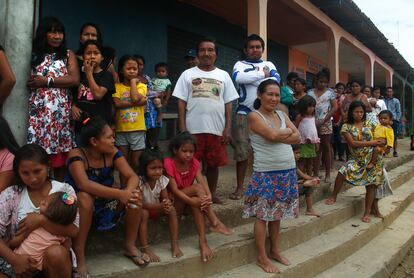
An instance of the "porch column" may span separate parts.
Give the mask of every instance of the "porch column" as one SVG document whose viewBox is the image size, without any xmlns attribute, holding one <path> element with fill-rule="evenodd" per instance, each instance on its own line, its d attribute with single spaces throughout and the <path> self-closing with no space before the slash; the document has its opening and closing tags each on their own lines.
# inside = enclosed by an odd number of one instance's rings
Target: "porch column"
<svg viewBox="0 0 414 278">
<path fill-rule="evenodd" d="M 392 87 L 393 85 L 393 72 L 389 70 L 385 69 L 385 75 L 386 83 L 386 87 Z"/>
<path fill-rule="evenodd" d="M 339 82 L 339 48 L 340 36 L 337 34 L 332 30 L 331 31 L 327 36 L 327 63 L 329 70 L 330 68 L 331 75 L 330 82 L 330 86 L 335 86 L 335 84 Z"/>
<path fill-rule="evenodd" d="M 247 2 L 248 8 L 247 6 L 248 14 L 248 29 L 247 31 L 248 35 L 252 34 L 256 34 L 260 36 L 266 43 L 267 41 L 267 4 L 268 0 L 248 0 Z M 267 43 L 262 56 L 262 59 L 267 60 Z"/>
<path fill-rule="evenodd" d="M 368 85 L 372 87 L 374 86 L 374 58 L 373 60 L 371 56 L 367 56 L 365 57 L 364 58 L 365 79 L 365 85 Z"/>
<path fill-rule="evenodd" d="M 30 65 L 33 33 L 34 9 L 34 0 L 0 0 L 0 14 L 3 15 L 0 21 L 0 25 L 3 27 L 0 39 L 5 49 L 5 51 L 17 80 L 13 90 L 11 94 L 6 101 L 3 107 L 3 115 L 8 122 L 19 144 L 24 144 L 26 141 L 27 126 L 28 106 L 28 90 L 26 86 L 30 71 Z"/>
</svg>

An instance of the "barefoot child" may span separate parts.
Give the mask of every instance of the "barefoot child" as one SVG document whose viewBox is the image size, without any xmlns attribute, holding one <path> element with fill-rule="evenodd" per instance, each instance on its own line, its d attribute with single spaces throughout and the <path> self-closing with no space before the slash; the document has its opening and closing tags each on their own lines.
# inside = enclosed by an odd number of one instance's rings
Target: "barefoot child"
<svg viewBox="0 0 414 278">
<path fill-rule="evenodd" d="M 375 127 L 374 134 L 374 140 L 383 140 L 385 144 L 384 148 L 380 146 L 375 147 L 373 153 L 372 158 L 367 167 L 369 169 L 374 167 L 380 154 L 382 158 L 382 156 L 390 151 L 390 150 L 394 145 L 394 132 L 392 128 L 392 113 L 388 110 L 383 110 L 378 114 L 380 124 Z"/>
<path fill-rule="evenodd" d="M 317 156 L 317 152 L 319 148 L 320 139 L 319 139 L 315 121 L 315 109 L 316 103 L 315 99 L 306 95 L 300 99 L 296 106 L 300 116 L 297 120 L 299 122 L 298 129 L 301 137 L 300 152 L 301 161 L 300 165 L 301 171 L 307 173 L 308 175 L 312 175 L 312 168 L 313 162 Z M 313 168 L 313 175 L 316 176 L 317 174 L 317 170 Z"/>
<path fill-rule="evenodd" d="M 60 245 L 64 243 L 66 239 L 65 237 L 55 235 L 42 228 L 37 228 L 36 230 L 32 231 L 26 239 L 24 239 L 24 233 L 19 236 L 13 238 L 9 243 L 10 248 L 15 248 L 14 253 L 22 255 L 27 255 L 35 260 L 37 269 L 42 272 L 43 268 L 43 259 L 45 255 L 45 251 L 51 246 L 56 245 Z M 65 192 L 56 192 L 46 196 L 48 197 L 40 202 L 40 214 L 44 215 L 47 219 L 53 223 L 65 226 L 72 224 L 75 220 L 77 216 L 77 210 L 76 197 Z"/>
<path fill-rule="evenodd" d="M 167 177 L 163 175 L 163 158 L 161 153 L 157 150 L 145 149 L 140 158 L 139 170 L 140 180 L 139 186 L 142 192 L 143 198 L 143 210 L 142 221 L 140 225 L 139 235 L 141 246 L 141 251 L 149 256 L 152 262 L 159 262 L 160 258 L 152 251 L 148 243 L 148 220 L 151 219 L 156 220 L 159 216 L 168 215 L 171 241 L 171 247 L 172 257 L 177 258 L 182 256 L 183 254 L 178 245 L 178 223 L 176 211 L 168 195 L 167 188 L 169 181 Z"/>
<path fill-rule="evenodd" d="M 304 173 L 298 166 L 296 170 L 298 177 L 299 195 L 305 195 L 306 205 L 306 210 L 305 215 L 320 217 L 320 213 L 316 212 L 313 208 L 313 202 L 312 195 L 314 187 L 318 187 L 320 183 L 320 179 L 317 177 L 313 177 L 305 173 Z M 292 148 L 294 152 L 296 162 L 298 162 L 301 157 L 300 145 L 294 144 Z"/>
<path fill-rule="evenodd" d="M 190 206 L 193 214 L 199 237 L 199 244 L 202 261 L 206 262 L 212 259 L 213 253 L 207 243 L 205 227 L 205 215 L 208 219 L 210 224 L 210 231 L 219 233 L 230 236 L 233 232 L 224 225 L 217 217 L 212 208 L 212 197 L 207 183 L 201 172 L 200 162 L 193 157 L 196 150 L 196 141 L 189 132 L 182 132 L 173 138 L 170 142 L 169 148 L 172 156 L 164 159 L 164 167 L 166 172 L 170 179 L 169 187 L 175 198 L 175 207 L 178 213 L 182 213 L 186 206 Z"/>
</svg>

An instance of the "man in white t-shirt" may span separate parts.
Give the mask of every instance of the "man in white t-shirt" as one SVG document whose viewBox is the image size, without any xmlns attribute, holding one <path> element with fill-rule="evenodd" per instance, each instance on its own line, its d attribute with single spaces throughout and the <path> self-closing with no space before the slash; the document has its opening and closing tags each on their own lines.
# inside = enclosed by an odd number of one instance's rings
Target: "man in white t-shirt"
<svg viewBox="0 0 414 278">
<path fill-rule="evenodd" d="M 374 87 L 372 95 L 372 98 L 368 99 L 369 100 L 371 105 L 374 109 L 373 109 L 377 116 L 382 110 L 387 110 L 386 104 L 385 103 L 383 99 L 380 99 L 381 95 L 381 91 L 379 87 Z"/>
<path fill-rule="evenodd" d="M 237 186 L 235 191 L 230 195 L 230 199 L 237 200 L 242 197 L 244 179 L 247 170 L 248 162 L 248 158 L 251 152 L 251 146 L 250 146 L 247 122 L 247 114 L 253 110 L 253 104 L 257 96 L 257 89 L 261 82 L 267 79 L 273 79 L 280 83 L 280 77 L 275 66 L 272 62 L 261 60 L 265 45 L 264 40 L 255 33 L 247 37 L 244 47 L 244 53 L 247 59 L 235 63 L 233 70 L 233 80 L 237 83 L 239 90 L 239 96 L 235 125 L 233 132 L 234 159 L 236 160 L 236 166 Z"/>
<path fill-rule="evenodd" d="M 172 96 L 178 97 L 178 105 L 179 127 L 180 131 L 188 131 L 194 135 L 197 141 L 197 149 L 195 158 L 201 161 L 203 158 L 206 165 L 206 175 L 214 203 L 223 203 L 215 196 L 217 185 L 219 172 L 218 167 L 223 166 L 227 164 L 227 153 L 226 149 L 231 140 L 231 123 L 232 101 L 238 98 L 237 92 L 228 73 L 216 67 L 215 62 L 217 58 L 218 50 L 214 41 L 210 39 L 204 39 L 199 42 L 196 50 L 199 62 L 198 66 L 188 69 L 182 73 L 177 82 Z"/>
</svg>

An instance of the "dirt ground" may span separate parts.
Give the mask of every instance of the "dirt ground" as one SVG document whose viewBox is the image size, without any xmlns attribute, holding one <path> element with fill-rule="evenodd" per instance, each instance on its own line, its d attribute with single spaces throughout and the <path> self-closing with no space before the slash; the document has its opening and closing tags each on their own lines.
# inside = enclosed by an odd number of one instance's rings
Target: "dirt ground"
<svg viewBox="0 0 414 278">
<path fill-rule="evenodd" d="M 408 253 L 404 259 L 398 266 L 391 275 L 390 278 L 414 278 L 414 248 L 411 248 L 411 249 Z"/>
</svg>

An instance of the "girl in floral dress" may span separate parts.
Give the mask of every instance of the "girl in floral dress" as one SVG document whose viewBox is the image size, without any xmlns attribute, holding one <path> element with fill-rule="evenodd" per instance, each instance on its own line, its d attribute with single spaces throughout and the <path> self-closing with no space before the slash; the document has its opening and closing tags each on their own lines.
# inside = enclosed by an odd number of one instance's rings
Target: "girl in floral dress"
<svg viewBox="0 0 414 278">
<path fill-rule="evenodd" d="M 298 189 L 295 160 L 291 144 L 298 144 L 300 140 L 299 132 L 283 111 L 275 110 L 280 100 L 280 87 L 276 81 L 269 79 L 262 82 L 258 88 L 258 97 L 253 105 L 256 110 L 248 114 L 248 122 L 250 133 L 250 138 L 254 154 L 253 171 L 248 187 L 245 193 L 245 200 L 243 214 L 243 218 L 255 217 L 254 233 L 258 255 L 256 263 L 266 272 L 271 273 L 280 272 L 279 268 L 272 264 L 269 257 L 285 265 L 290 265 L 289 261 L 281 255 L 279 248 L 279 239 L 280 221 L 297 217 L 299 212 Z M 270 253 L 268 257 L 265 248 L 266 232 L 267 225 L 270 237 Z"/>
<path fill-rule="evenodd" d="M 335 183 L 334 189 L 330 197 L 326 200 L 326 204 L 330 205 L 335 203 L 337 196 L 344 181 L 355 186 L 366 186 L 365 209 L 364 216 L 360 219 L 364 222 L 370 222 L 369 216 L 371 212 L 371 208 L 374 201 L 376 188 L 384 183 L 383 165 L 383 160 L 379 158 L 373 168 L 368 169 L 367 166 L 371 160 L 372 154 L 375 146 L 383 145 L 382 140 L 373 140 L 372 124 L 366 120 L 366 109 L 363 102 L 359 101 L 354 101 L 349 106 L 347 123 L 342 126 L 341 132 L 348 144 L 350 151 L 350 158 L 339 170 Z"/>
<path fill-rule="evenodd" d="M 65 30 L 63 25 L 58 19 L 51 17 L 46 17 L 39 24 L 33 44 L 33 51 L 31 76 L 26 85 L 30 88 L 29 103 L 29 117 L 27 142 L 37 144 L 43 147 L 50 156 L 55 179 L 63 180 L 65 162 L 69 151 L 73 146 L 73 131 L 70 122 L 71 103 L 68 88 L 79 85 L 79 75 L 75 53 L 66 49 L 65 34 Z"/>
<path fill-rule="evenodd" d="M 330 72 L 328 68 L 324 68 L 316 74 L 315 88 L 308 91 L 308 95 L 312 97 L 316 100 L 315 117 L 319 135 L 321 142 L 320 146 L 321 146 L 318 156 L 314 161 L 314 168 L 315 174 L 318 174 L 321 158 L 323 159 L 323 163 L 325 167 L 325 182 L 330 182 L 330 175 L 332 163 L 331 159 L 333 150 L 331 144 L 331 139 L 333 131 L 332 121 L 331 119 L 337 109 L 336 95 L 334 91 L 328 87 L 330 79 Z"/>
</svg>

